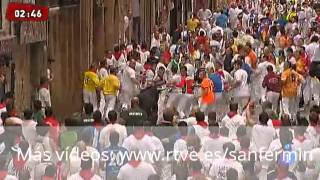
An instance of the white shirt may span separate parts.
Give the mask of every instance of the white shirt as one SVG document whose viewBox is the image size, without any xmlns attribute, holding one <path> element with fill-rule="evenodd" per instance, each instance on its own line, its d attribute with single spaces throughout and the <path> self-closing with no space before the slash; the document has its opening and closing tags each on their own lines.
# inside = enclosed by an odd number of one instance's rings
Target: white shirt
<svg viewBox="0 0 320 180">
<path fill-rule="evenodd" d="M 238 173 L 238 179 L 242 180 L 243 178 L 244 180 L 244 172 L 243 168 L 241 164 L 235 160 L 229 159 L 217 159 L 219 160 L 214 160 L 210 169 L 209 174 L 212 177 L 216 180 L 223 180 L 227 179 L 226 174 L 228 170 L 232 168 L 236 170 Z"/>
<path fill-rule="evenodd" d="M 247 83 L 248 79 L 248 75 L 246 71 L 242 69 L 237 70 L 234 74 L 234 77 L 237 82 L 240 82 L 240 84 L 239 86 L 235 88 L 235 96 L 238 97 L 249 97 L 250 95 L 249 88 Z"/>
<path fill-rule="evenodd" d="M 160 38 L 157 40 L 153 37 L 151 41 L 151 45 L 150 48 L 151 49 L 154 47 L 160 48 Z"/>
<path fill-rule="evenodd" d="M 81 174 L 78 173 L 74 174 L 67 178 L 67 180 L 83 180 L 83 178 L 79 175 Z M 101 180 L 103 179 L 99 176 L 95 175 L 90 179 L 95 180 Z"/>
<path fill-rule="evenodd" d="M 309 140 L 313 141 L 315 147 L 317 147 L 319 144 L 320 134 L 317 133 L 315 127 L 311 126 L 308 126 L 307 130 L 306 131 L 306 138 L 311 139 Z"/>
<path fill-rule="evenodd" d="M 36 130 L 37 121 L 36 123 L 34 120 L 24 120 L 22 124 L 22 133 L 25 138 L 30 145 L 34 145 L 37 135 Z"/>
<path fill-rule="evenodd" d="M 127 163 L 127 164 L 121 167 L 119 172 L 118 177 L 117 175 L 118 180 L 148 180 L 148 177 L 151 175 L 156 174 L 156 172 L 152 165 L 148 163 L 144 162 L 140 162 L 140 164 L 136 167 L 134 167 Z"/>
<path fill-rule="evenodd" d="M 40 88 L 39 93 L 39 100 L 41 101 L 42 105 L 42 107 L 51 107 L 51 100 L 50 93 L 49 89 L 45 88 L 41 87 L 43 88 Z"/>
<path fill-rule="evenodd" d="M 193 125 L 193 127 L 195 131 L 195 133 L 200 139 L 204 137 L 209 135 L 210 133 L 210 132 L 208 128 L 208 125 L 207 127 L 203 127 L 199 125 Z"/>
<path fill-rule="evenodd" d="M 119 140 L 118 145 L 121 146 L 123 142 L 123 141 L 127 136 L 127 132 L 126 127 L 117 123 L 113 124 L 109 124 L 103 128 L 100 132 L 100 137 L 99 139 L 100 147 L 108 147 L 110 145 L 109 138 L 110 134 L 112 131 L 116 131 L 119 135 Z"/>
<path fill-rule="evenodd" d="M 161 141 L 158 137 L 154 136 L 148 136 L 151 138 L 151 142 L 152 142 L 155 148 L 155 149 L 157 152 L 161 152 L 163 154 L 164 152 L 164 148 Z"/>
<path fill-rule="evenodd" d="M 275 129 L 273 127 L 260 125 L 261 124 L 257 124 L 253 126 L 252 133 L 252 144 L 253 150 L 259 152 L 260 150 L 264 150 L 264 151 L 268 149 L 270 144 L 272 141 L 276 133 Z"/>
<path fill-rule="evenodd" d="M 183 139 L 181 138 L 177 140 L 176 141 L 174 144 L 174 149 L 173 147 L 174 153 L 174 154 L 176 157 L 180 157 L 182 156 L 178 156 L 176 155 L 182 154 L 183 154 L 183 155 L 188 153 L 187 142 Z"/>
<path fill-rule="evenodd" d="M 145 155 L 145 157 L 144 161 L 149 161 L 147 162 L 153 163 L 153 162 L 151 155 L 149 158 L 148 154 L 153 152 L 156 151 L 156 148 L 153 141 L 151 137 L 147 135 L 144 135 L 141 139 L 137 139 L 134 135 L 129 135 L 124 141 L 122 146 L 130 152 L 133 151 L 140 151 L 138 152 L 143 154 L 141 155 Z"/>
<path fill-rule="evenodd" d="M 237 138 L 236 133 L 239 126 L 244 125 L 245 125 L 245 117 L 238 114 L 237 114 L 231 118 L 227 115 L 223 118 L 221 123 L 222 123 L 221 125 L 228 128 L 229 130 L 229 138 L 234 139 L 236 139 Z"/>
<path fill-rule="evenodd" d="M 318 43 L 310 43 L 308 46 L 307 44 L 306 51 L 310 58 L 311 62 L 320 62 L 320 48 Z"/>
<path fill-rule="evenodd" d="M 308 152 L 312 150 L 314 148 L 314 144 L 313 141 L 309 140 L 311 139 L 306 139 L 302 141 L 300 141 L 296 138 L 294 138 L 293 141 L 292 149 L 295 151 L 299 151 L 303 152 L 308 151 Z"/>
<path fill-rule="evenodd" d="M 140 51 L 140 57 L 142 66 L 143 65 L 144 65 L 146 61 L 147 63 L 148 56 L 149 58 L 150 52 L 148 51 Z"/>
<path fill-rule="evenodd" d="M 209 152 L 213 154 L 213 157 L 211 158 L 216 159 L 220 159 L 222 154 L 224 153 L 223 148 L 223 144 L 230 142 L 230 139 L 222 136 L 219 136 L 215 138 L 208 136 L 203 138 L 202 137 L 201 142 L 202 146 L 200 152 L 202 152 L 204 154 L 207 152 Z M 205 158 L 203 163 L 206 169 L 208 169 L 211 165 L 212 161 L 209 161 L 213 159 L 211 159 L 207 161 Z M 217 154 L 218 153 L 220 154 Z"/>
<path fill-rule="evenodd" d="M 108 74 L 108 72 L 106 68 L 102 67 L 102 69 L 101 67 L 98 73 L 98 75 L 100 79 L 104 79 Z"/>
<path fill-rule="evenodd" d="M 124 71 L 122 80 L 121 85 L 122 85 L 122 89 L 129 92 L 133 92 L 134 89 L 136 89 L 136 87 L 133 81 L 131 80 L 136 78 L 136 74 L 135 70 L 128 66 L 127 66 Z"/>
<path fill-rule="evenodd" d="M 86 146 L 85 154 L 84 152 L 81 153 L 78 147 L 75 147 L 71 150 L 69 158 L 70 158 L 70 164 L 69 168 L 70 174 L 74 174 L 80 171 L 81 169 L 81 155 L 82 153 L 83 157 L 87 157 L 87 155 L 92 158 L 93 162 L 92 163 L 92 170 L 100 168 L 99 167 L 99 159 L 100 155 L 98 151 L 94 148 L 89 146 Z M 78 154 L 79 152 L 80 156 L 79 158 Z"/>
</svg>

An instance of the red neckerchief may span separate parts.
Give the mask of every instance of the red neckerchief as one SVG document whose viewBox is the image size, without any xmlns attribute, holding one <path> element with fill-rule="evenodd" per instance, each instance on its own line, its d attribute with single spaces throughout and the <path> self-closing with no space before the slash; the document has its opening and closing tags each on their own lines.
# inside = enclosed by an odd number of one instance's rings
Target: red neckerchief
<svg viewBox="0 0 320 180">
<path fill-rule="evenodd" d="M 101 130 L 103 128 L 102 123 L 98 123 L 94 122 L 93 125 L 97 130 Z"/>
<path fill-rule="evenodd" d="M 120 60 L 118 59 L 120 58 L 122 53 L 120 52 L 122 51 L 115 51 L 117 52 L 113 52 L 115 53 L 113 54 L 116 60 Z"/>
<path fill-rule="evenodd" d="M 55 180 L 55 178 L 54 177 L 44 176 L 43 176 L 41 180 Z"/>
<path fill-rule="evenodd" d="M 231 111 L 227 114 L 230 119 L 234 117 L 236 114 L 237 116 L 237 112 L 236 112 Z"/>
<path fill-rule="evenodd" d="M 272 123 L 274 128 L 280 128 L 282 123 L 281 122 L 279 119 L 272 119 Z"/>
<path fill-rule="evenodd" d="M 141 140 L 145 135 L 146 134 L 144 130 L 142 129 L 143 130 L 140 129 L 138 130 L 136 130 L 133 134 L 133 135 L 136 139 Z"/>
<path fill-rule="evenodd" d="M 8 172 L 4 170 L 1 170 L 0 173 L 0 180 L 2 180 L 6 179 L 6 177 L 8 174 Z"/>
<path fill-rule="evenodd" d="M 190 176 L 193 177 L 206 177 L 199 171 L 195 171 L 191 172 Z"/>
<path fill-rule="evenodd" d="M 132 160 L 128 161 L 128 164 L 135 168 L 139 166 L 141 162 L 142 161 L 135 160 Z"/>
<path fill-rule="evenodd" d="M 94 173 L 90 170 L 92 169 L 84 169 L 86 170 L 81 170 L 79 173 L 80 176 L 85 180 L 91 180 L 94 175 Z"/>
<path fill-rule="evenodd" d="M 0 109 L 7 107 L 6 106 L 6 104 L 2 103 L 0 105 Z"/>
<path fill-rule="evenodd" d="M 217 74 L 224 78 L 224 74 L 223 70 L 220 69 L 216 71 L 216 75 Z"/>
<path fill-rule="evenodd" d="M 282 168 L 278 168 L 277 171 L 276 179 L 281 180 L 285 179 L 288 175 L 288 172 L 285 170 L 280 169 Z"/>
<path fill-rule="evenodd" d="M 18 155 L 14 157 L 13 158 L 13 166 L 15 167 L 16 171 L 20 171 L 24 168 L 26 163 L 28 159 L 27 157 L 24 161 L 24 158 L 20 157 L 18 157 Z"/>
<path fill-rule="evenodd" d="M 204 121 L 197 121 L 197 125 L 202 126 L 200 127 L 207 128 L 208 127 L 208 123 Z"/>
<path fill-rule="evenodd" d="M 297 140 L 301 143 L 305 142 L 303 141 L 306 140 L 305 136 L 303 135 L 298 135 L 294 138 Z"/>
<path fill-rule="evenodd" d="M 213 139 L 216 139 L 220 137 L 220 135 L 218 134 L 210 134 L 209 137 Z"/>
</svg>

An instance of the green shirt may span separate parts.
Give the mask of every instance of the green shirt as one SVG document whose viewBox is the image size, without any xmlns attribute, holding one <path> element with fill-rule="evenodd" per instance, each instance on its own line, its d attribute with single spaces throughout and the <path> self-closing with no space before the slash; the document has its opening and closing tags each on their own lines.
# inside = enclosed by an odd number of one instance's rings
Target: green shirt
<svg viewBox="0 0 320 180">
<path fill-rule="evenodd" d="M 39 124 L 43 121 L 44 117 L 45 117 L 43 112 L 44 111 L 40 110 L 34 113 L 34 120 Z"/>
</svg>

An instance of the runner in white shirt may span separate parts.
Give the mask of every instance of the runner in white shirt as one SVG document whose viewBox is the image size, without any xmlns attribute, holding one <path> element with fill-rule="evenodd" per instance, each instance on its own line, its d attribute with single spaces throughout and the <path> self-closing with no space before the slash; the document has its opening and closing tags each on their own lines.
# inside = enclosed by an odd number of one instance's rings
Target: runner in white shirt
<svg viewBox="0 0 320 180">
<path fill-rule="evenodd" d="M 259 116 L 259 124 L 254 125 L 252 131 L 252 144 L 253 150 L 257 152 L 262 151 L 266 151 L 269 147 L 269 146 L 273 139 L 276 133 L 275 129 L 274 128 L 267 125 L 267 123 L 269 119 L 268 115 L 266 112 L 262 112 Z"/>
<path fill-rule="evenodd" d="M 152 157 L 147 154 L 153 153 L 155 152 L 157 148 L 155 146 L 153 141 L 151 137 L 146 134 L 143 127 L 135 127 L 134 130 L 133 134 L 127 137 L 124 141 L 122 145 L 122 146 L 130 152 L 133 151 L 137 151 L 137 153 L 141 153 L 147 159 L 143 159 L 141 160 L 146 161 L 152 163 L 153 163 L 153 159 L 151 159 Z"/>
<path fill-rule="evenodd" d="M 66 179 L 69 180 L 101 180 L 103 179 L 99 176 L 94 174 L 91 169 L 92 167 L 92 160 L 89 156 L 89 158 L 85 160 L 81 160 L 81 170 L 79 172 L 72 175 L 68 178 Z"/>
<path fill-rule="evenodd" d="M 233 87 L 234 89 L 234 100 L 239 103 L 239 108 L 240 112 L 242 112 L 248 102 L 250 96 L 250 92 L 248 84 L 248 75 L 246 71 L 242 69 L 241 70 L 242 64 L 243 64 L 241 60 L 237 60 L 235 63 L 234 68 L 235 69 L 234 78 L 236 81 L 236 82 Z"/>
<path fill-rule="evenodd" d="M 136 78 L 136 74 L 135 69 L 136 63 L 134 59 L 131 59 L 128 64 L 129 64 L 124 70 L 121 80 L 121 92 L 120 92 L 122 99 L 122 105 L 124 105 L 129 108 L 131 103 L 131 99 L 136 95 L 138 94 L 138 91 L 137 86 L 139 86 L 139 82 Z"/>
<path fill-rule="evenodd" d="M 229 105 L 230 111 L 222 120 L 221 123 L 222 128 L 223 127 L 225 127 L 229 129 L 229 138 L 234 139 L 236 139 L 236 132 L 239 126 L 247 124 L 246 123 L 245 117 L 242 116 L 238 114 L 238 104 L 234 103 L 233 103 Z"/>
<path fill-rule="evenodd" d="M 113 111 L 109 111 L 108 115 L 108 119 L 110 123 L 106 126 L 100 131 L 100 137 L 99 139 L 100 147 L 107 147 L 110 145 L 109 140 L 110 133 L 111 131 L 115 131 L 119 133 L 119 144 L 117 145 L 121 146 L 123 142 L 123 141 L 127 136 L 127 132 L 126 127 L 118 123 L 117 120 L 118 119 L 116 111 L 112 110 Z"/>
<path fill-rule="evenodd" d="M 199 111 L 197 112 L 196 113 L 196 118 L 197 124 L 195 125 L 193 125 L 193 127 L 195 131 L 195 133 L 200 139 L 204 137 L 209 135 L 210 133 L 208 126 L 208 124 L 209 123 L 205 122 L 205 114 L 203 112 Z"/>
<path fill-rule="evenodd" d="M 205 169 L 208 170 L 209 170 L 210 167 L 213 159 L 218 159 L 220 158 L 217 153 L 216 155 L 217 152 L 221 153 L 225 152 L 223 150 L 223 144 L 224 144 L 231 141 L 229 140 L 231 139 L 221 136 L 219 132 L 219 126 L 215 125 L 217 126 L 211 126 L 209 127 L 210 131 L 210 135 L 205 137 L 201 138 L 201 144 L 202 144 L 200 152 L 203 154 L 210 152 L 213 156 L 212 159 L 208 159 L 204 159 L 203 164 Z"/>
<path fill-rule="evenodd" d="M 151 174 L 152 175 L 156 174 L 156 172 L 152 165 L 146 162 L 145 162 L 138 160 L 131 160 L 125 165 L 121 167 L 117 178 L 119 179 L 117 180 L 148 180 L 148 178 Z"/>
<path fill-rule="evenodd" d="M 49 82 L 47 78 L 48 77 L 42 77 L 40 80 L 40 86 L 41 86 L 38 93 L 39 95 L 39 100 L 40 100 L 42 104 L 42 108 L 51 107 L 51 98 L 49 88 Z"/>
<path fill-rule="evenodd" d="M 232 168 L 236 170 L 238 173 L 238 178 L 239 180 L 243 180 L 244 178 L 244 171 L 242 166 L 241 163 L 237 162 L 235 155 L 235 147 L 230 141 L 229 143 L 225 143 L 223 146 L 224 154 L 225 152 L 226 157 L 221 157 L 221 159 L 214 160 L 210 169 L 209 174 L 213 179 L 218 180 L 225 180 L 227 176 L 227 171 Z"/>
</svg>

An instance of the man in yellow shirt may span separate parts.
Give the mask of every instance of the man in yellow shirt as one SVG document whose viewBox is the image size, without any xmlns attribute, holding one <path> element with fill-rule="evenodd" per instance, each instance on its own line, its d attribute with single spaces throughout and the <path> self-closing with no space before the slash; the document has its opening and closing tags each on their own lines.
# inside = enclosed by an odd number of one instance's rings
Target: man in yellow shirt
<svg viewBox="0 0 320 180">
<path fill-rule="evenodd" d="M 96 69 L 95 65 L 91 65 L 89 69 L 84 73 L 83 90 L 83 97 L 84 103 L 91 103 L 93 106 L 94 111 L 97 110 L 97 99 L 96 90 L 99 85 L 99 79 L 97 74 L 96 73 Z"/>
<path fill-rule="evenodd" d="M 107 117 L 109 111 L 114 110 L 115 105 L 116 103 L 116 99 L 118 92 L 120 88 L 120 81 L 118 77 L 116 76 L 117 72 L 116 68 L 112 67 L 111 69 L 110 67 L 110 73 L 107 77 L 102 80 L 100 86 L 102 90 L 103 94 L 101 98 L 100 105 L 100 110 L 103 116 L 103 117 Z"/>
<path fill-rule="evenodd" d="M 195 32 L 196 29 L 200 23 L 199 19 L 196 17 L 196 14 L 193 14 L 187 21 L 187 27 L 189 31 L 194 32 Z"/>
<path fill-rule="evenodd" d="M 281 73 L 282 95 L 282 99 L 283 113 L 290 115 L 292 117 L 290 118 L 295 117 L 296 114 L 298 109 L 298 89 L 300 84 L 303 80 L 303 77 L 298 73 L 292 69 L 291 70 L 290 63 L 285 61 L 284 66 L 284 70 L 282 74 Z"/>
</svg>

